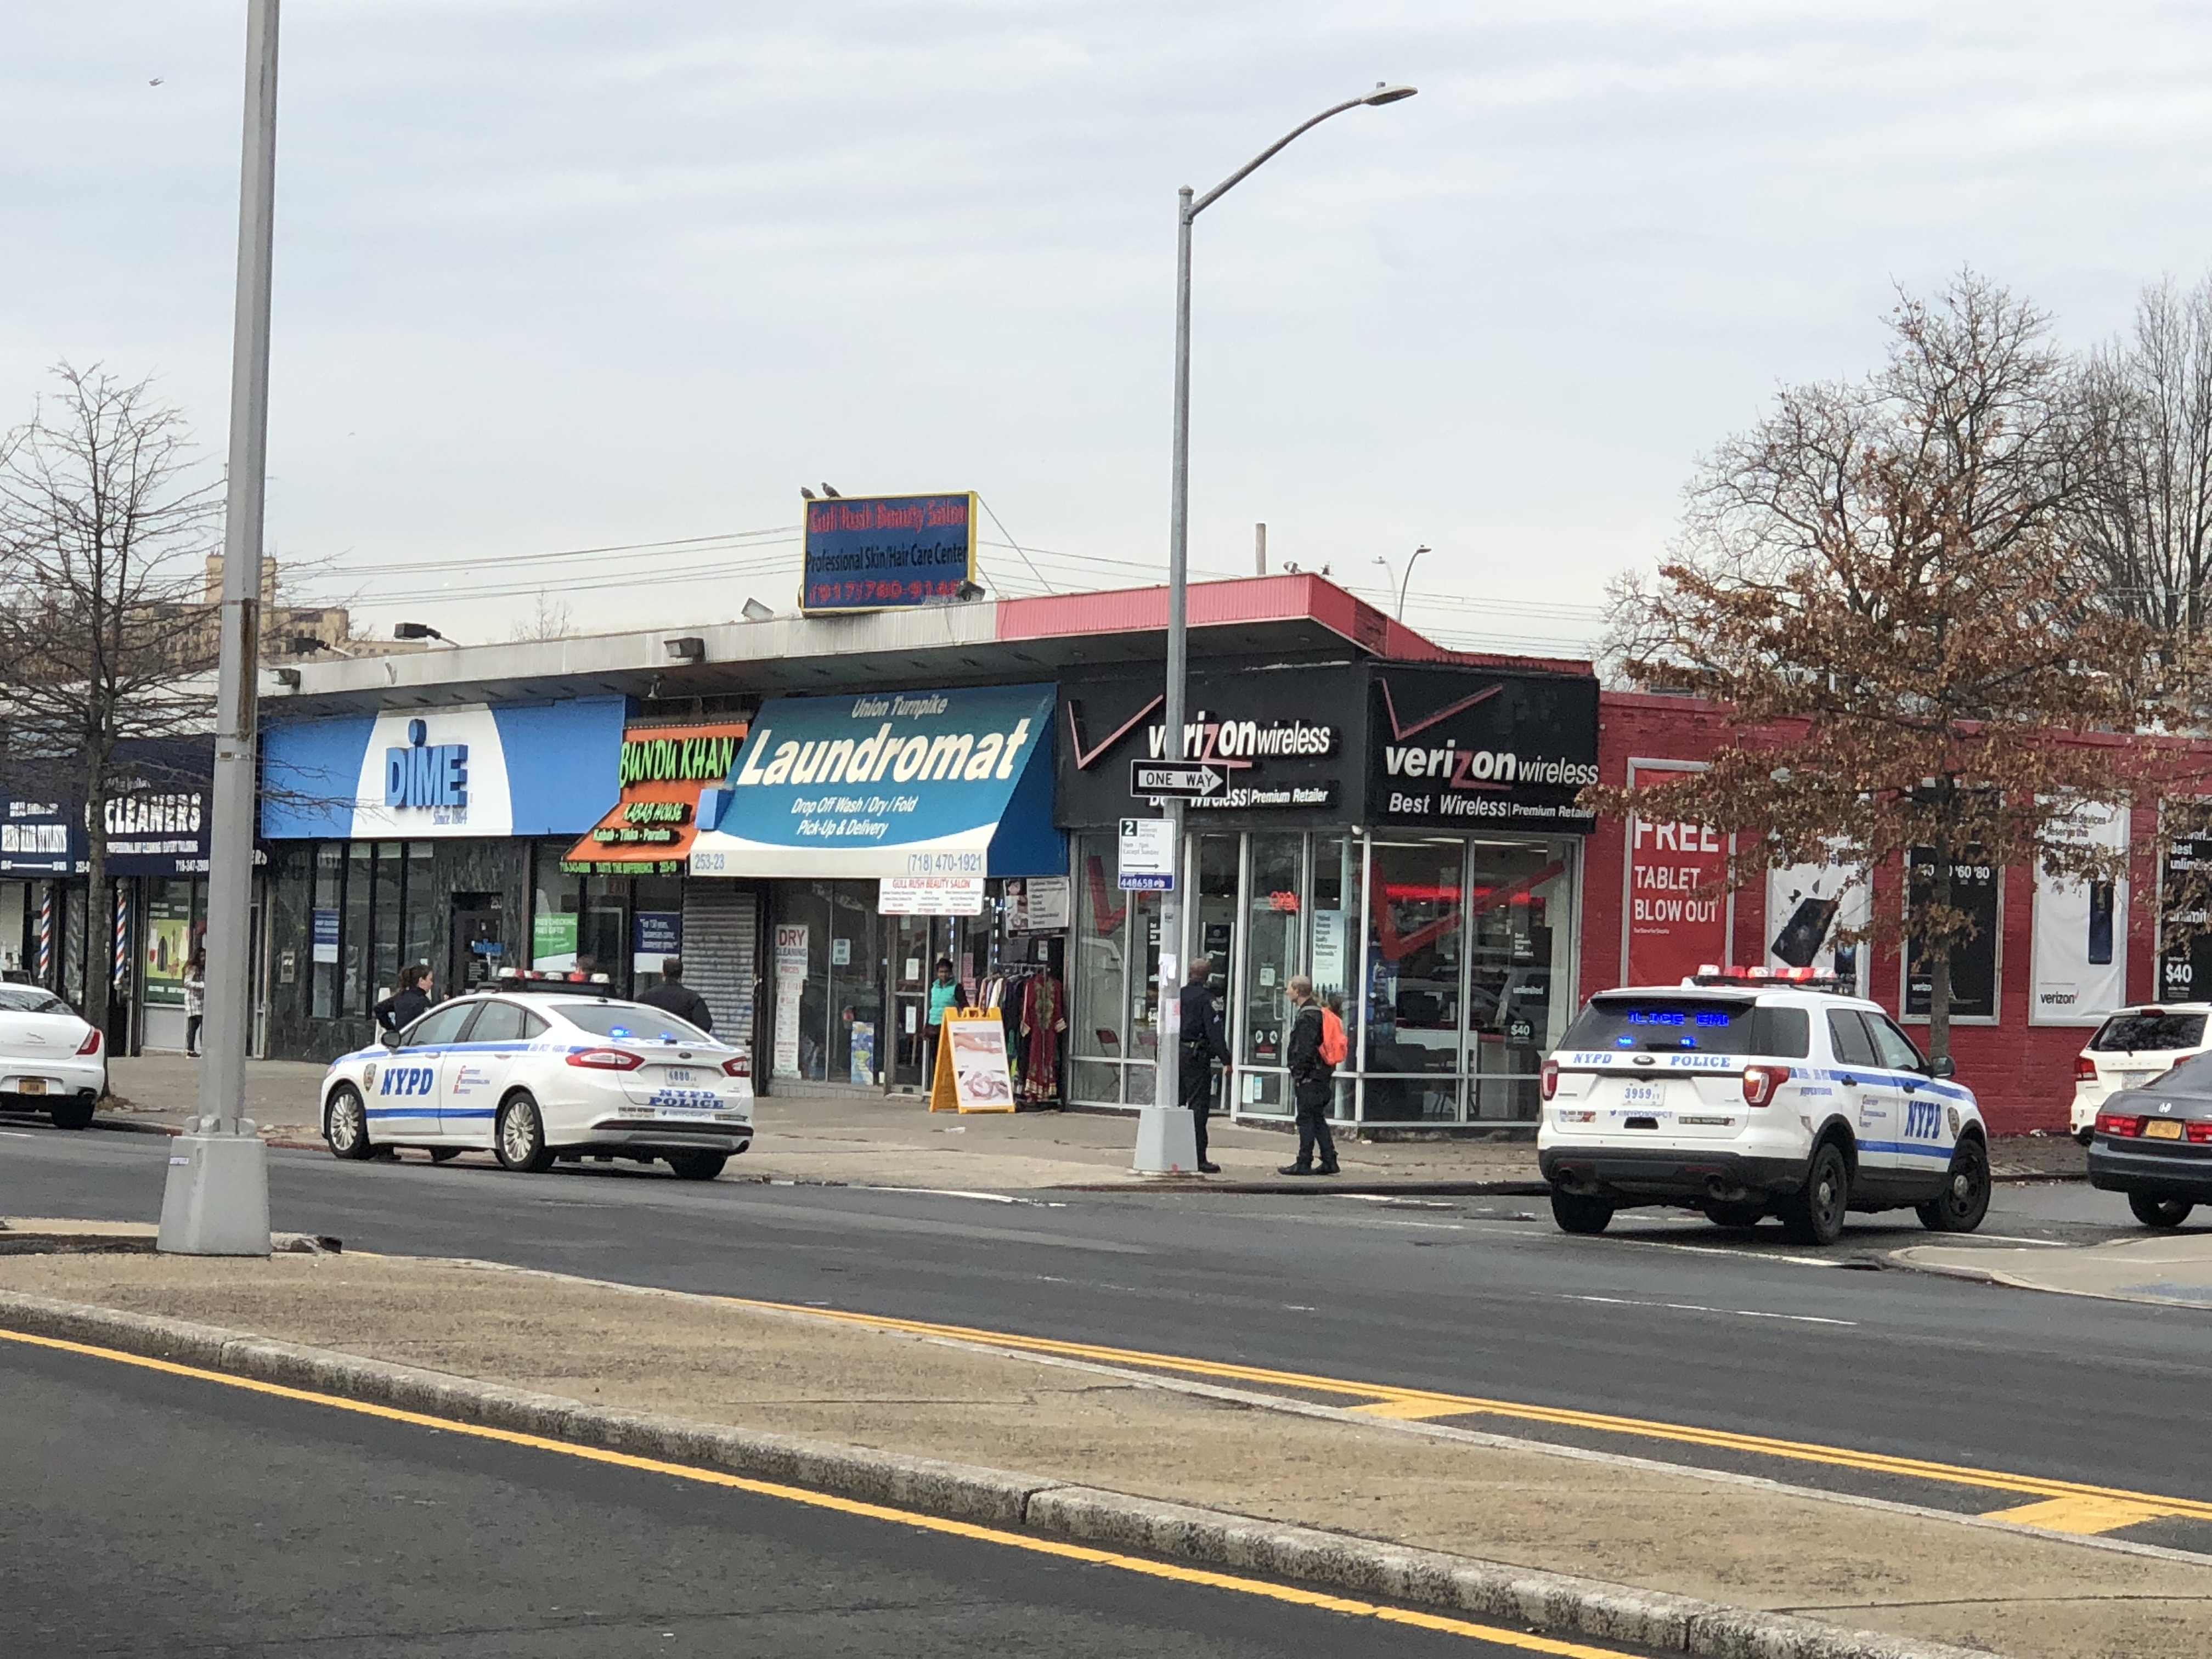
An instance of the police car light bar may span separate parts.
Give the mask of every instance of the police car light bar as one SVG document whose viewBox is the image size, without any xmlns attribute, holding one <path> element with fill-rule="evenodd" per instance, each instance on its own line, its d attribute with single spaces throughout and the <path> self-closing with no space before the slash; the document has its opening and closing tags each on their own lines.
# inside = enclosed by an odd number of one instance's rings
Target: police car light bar
<svg viewBox="0 0 2212 1659">
<path fill-rule="evenodd" d="M 502 968 L 495 975 L 501 990 L 511 992 L 564 990 L 580 986 L 611 988 L 611 977 L 604 972 L 587 975 L 580 972 L 562 973 L 556 971 Z"/>
<path fill-rule="evenodd" d="M 1717 964 L 1701 964 L 1697 973 L 1684 980 L 1685 986 L 1710 987 L 1729 987 L 1750 984 L 1771 985 L 1789 988 L 1856 994 L 1856 985 L 1832 975 L 1820 975 L 1809 967 L 1786 967 L 1777 969 L 1759 966 L 1723 968 Z"/>
</svg>

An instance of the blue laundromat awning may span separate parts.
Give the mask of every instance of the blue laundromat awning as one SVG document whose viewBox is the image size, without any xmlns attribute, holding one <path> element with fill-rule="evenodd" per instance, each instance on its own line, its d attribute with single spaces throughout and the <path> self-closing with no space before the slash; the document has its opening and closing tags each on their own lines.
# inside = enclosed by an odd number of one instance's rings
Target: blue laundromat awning
<svg viewBox="0 0 2212 1659">
<path fill-rule="evenodd" d="M 1052 823 L 1054 686 L 1031 685 L 773 700 L 760 710 L 724 789 L 703 792 L 689 869 L 697 876 L 871 878 L 897 876 L 1024 877 L 1066 872 L 1065 841 Z"/>
</svg>

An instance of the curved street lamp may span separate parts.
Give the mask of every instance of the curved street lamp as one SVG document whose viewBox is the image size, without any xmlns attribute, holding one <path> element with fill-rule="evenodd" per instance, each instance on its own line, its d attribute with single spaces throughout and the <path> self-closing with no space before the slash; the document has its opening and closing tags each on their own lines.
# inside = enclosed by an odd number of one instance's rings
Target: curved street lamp
<svg viewBox="0 0 2212 1659">
<path fill-rule="evenodd" d="M 1192 226 L 1196 216 L 1299 137 L 1322 123 L 1355 108 L 1388 105 L 1416 94 L 1415 87 L 1380 82 L 1370 92 L 1330 106 L 1297 125 L 1200 197 L 1187 185 L 1179 190 L 1176 319 L 1166 685 L 1164 758 L 1178 762 L 1185 757 L 1184 733 L 1187 694 L 1187 532 Z M 1181 800 L 1170 797 L 1165 805 L 1178 867 L 1175 885 L 1162 894 L 1156 1083 L 1153 1105 L 1140 1111 L 1135 1166 L 1139 1172 L 1158 1173 L 1194 1166 L 1196 1145 L 1188 1115 L 1179 1110 L 1179 1015 L 1177 987 L 1182 916 L 1183 808 Z"/>
</svg>

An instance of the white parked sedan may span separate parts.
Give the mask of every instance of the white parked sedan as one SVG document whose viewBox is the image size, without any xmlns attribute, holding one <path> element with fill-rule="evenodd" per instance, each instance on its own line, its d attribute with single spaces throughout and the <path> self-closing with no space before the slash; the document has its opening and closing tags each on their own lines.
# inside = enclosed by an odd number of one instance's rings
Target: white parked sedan
<svg viewBox="0 0 2212 1659">
<path fill-rule="evenodd" d="M 752 1094 L 749 1054 L 645 1004 L 549 988 L 528 992 L 474 996 L 439 1005 L 380 1045 L 343 1056 L 331 1065 L 322 1089 L 322 1120 L 325 1139 L 339 1158 L 363 1159 L 386 1147 L 421 1147 L 441 1162 L 467 1149 L 491 1150 L 509 1170 L 541 1172 L 560 1158 L 587 1156 L 666 1160 L 683 1179 L 712 1180 L 752 1139 Z"/>
<path fill-rule="evenodd" d="M 12 1109 L 47 1111 L 58 1128 L 83 1129 L 90 1125 L 97 1103 L 106 1091 L 106 1060 L 101 1034 L 52 993 L 33 984 L 0 983 L 0 1096 Z"/>
</svg>

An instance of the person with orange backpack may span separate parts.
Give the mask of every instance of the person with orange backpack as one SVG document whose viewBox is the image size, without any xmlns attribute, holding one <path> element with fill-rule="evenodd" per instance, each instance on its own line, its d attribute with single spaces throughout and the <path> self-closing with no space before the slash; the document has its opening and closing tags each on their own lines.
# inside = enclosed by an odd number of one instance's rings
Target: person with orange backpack
<svg viewBox="0 0 2212 1659">
<path fill-rule="evenodd" d="M 1338 1175 L 1340 1169 L 1328 1115 L 1333 1100 L 1335 1068 L 1348 1054 L 1348 1043 L 1341 1019 L 1316 1000 L 1310 977 L 1295 975 L 1285 988 L 1295 1011 L 1285 1053 L 1291 1082 L 1299 1140 L 1297 1162 L 1279 1168 L 1279 1174 L 1296 1176 Z M 1321 1160 L 1317 1166 L 1313 1160 L 1317 1148 Z"/>
</svg>

